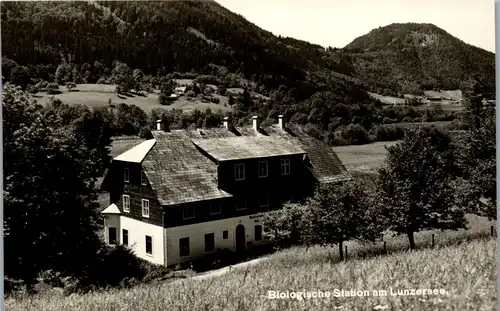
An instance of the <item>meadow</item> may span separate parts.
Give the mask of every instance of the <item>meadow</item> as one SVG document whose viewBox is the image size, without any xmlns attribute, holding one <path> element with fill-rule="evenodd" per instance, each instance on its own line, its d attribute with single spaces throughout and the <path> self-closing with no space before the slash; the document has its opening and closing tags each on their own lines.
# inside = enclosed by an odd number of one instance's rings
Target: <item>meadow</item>
<svg viewBox="0 0 500 311">
<path fill-rule="evenodd" d="M 220 276 L 201 279 L 185 279 L 172 282 L 161 282 L 137 286 L 129 289 L 113 290 L 78 295 L 64 296 L 59 292 L 47 291 L 32 297 L 7 297 L 5 301 L 6 310 L 14 311 L 29 310 L 79 311 L 110 310 L 188 310 L 192 311 L 205 310 L 443 310 L 496 310 L 497 303 L 496 286 L 497 275 L 496 258 L 497 249 L 496 239 L 488 237 L 488 221 L 471 215 L 471 230 L 465 231 L 437 232 L 434 249 L 430 244 L 430 231 L 416 235 L 417 251 L 407 251 L 407 243 L 404 237 L 391 238 L 386 246 L 388 254 L 384 254 L 381 245 L 365 245 L 354 242 L 348 242 L 348 261 L 339 262 L 337 247 L 292 248 L 277 252 L 268 259 L 253 266 L 232 270 Z M 269 299 L 268 291 L 292 292 L 313 291 L 330 292 L 330 298 L 290 299 Z M 429 295 L 391 295 L 391 291 L 407 289 L 443 290 L 445 294 Z M 333 297 L 342 290 L 347 291 L 352 289 L 365 291 L 364 296 L 346 297 Z M 387 290 L 387 296 L 374 296 L 374 291 Z"/>
<path fill-rule="evenodd" d="M 128 94 L 130 95 L 120 95 L 116 93 L 114 85 L 94 84 L 78 84 L 76 88 L 69 92 L 66 87 L 60 86 L 59 89 L 62 94 L 50 95 L 45 92 L 37 92 L 34 96 L 38 103 L 43 104 L 47 104 L 52 97 L 68 104 L 84 104 L 90 107 L 103 106 L 109 106 L 111 101 L 112 105 L 116 106 L 120 104 L 135 105 L 142 109 L 148 114 L 153 108 L 174 109 L 180 109 L 187 112 L 195 109 L 202 110 L 209 108 L 213 111 L 221 109 L 224 111 L 230 110 L 230 107 L 226 105 L 228 101 L 227 97 L 216 94 L 213 94 L 221 100 L 218 104 L 200 101 L 196 99 L 190 100 L 183 96 L 174 101 L 169 105 L 162 105 L 158 103 L 159 91 L 152 93 L 144 93 L 144 95 Z"/>
</svg>

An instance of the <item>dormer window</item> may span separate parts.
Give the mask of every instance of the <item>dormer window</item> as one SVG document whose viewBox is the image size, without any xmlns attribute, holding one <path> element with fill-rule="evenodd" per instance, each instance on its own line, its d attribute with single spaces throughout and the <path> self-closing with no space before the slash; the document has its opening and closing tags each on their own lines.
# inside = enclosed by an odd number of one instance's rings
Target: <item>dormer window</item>
<svg viewBox="0 0 500 311">
<path fill-rule="evenodd" d="M 290 160 L 288 159 L 282 159 L 281 162 L 281 174 L 284 175 L 289 175 L 290 173 Z"/>
<path fill-rule="evenodd" d="M 245 178 L 245 164 L 239 163 L 240 164 L 235 164 L 235 180 L 237 181 L 244 180 Z"/>
<path fill-rule="evenodd" d="M 266 161 L 259 161 L 258 164 L 258 174 L 259 178 L 263 178 L 268 177 L 268 162 Z"/>
<path fill-rule="evenodd" d="M 128 168 L 124 168 L 124 182 L 129 183 L 130 179 L 129 173 L 129 169 Z"/>
</svg>

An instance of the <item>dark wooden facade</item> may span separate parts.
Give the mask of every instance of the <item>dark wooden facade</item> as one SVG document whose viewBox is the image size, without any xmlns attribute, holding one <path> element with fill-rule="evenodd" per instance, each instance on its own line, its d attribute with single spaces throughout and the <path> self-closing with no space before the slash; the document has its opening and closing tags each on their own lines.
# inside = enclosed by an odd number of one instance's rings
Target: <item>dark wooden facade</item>
<svg viewBox="0 0 500 311">
<path fill-rule="evenodd" d="M 255 214 L 281 208 L 283 203 L 292 199 L 299 200 L 310 194 L 313 179 L 311 174 L 304 164 L 303 155 L 288 156 L 223 162 L 219 164 L 217 177 L 219 188 L 231 194 L 232 198 L 199 201 L 171 206 L 162 207 L 159 203 L 153 190 L 149 184 L 141 185 L 141 164 L 114 161 L 109 171 L 109 184 L 107 188 L 110 193 L 110 201 L 118 206 L 123 215 L 131 218 L 167 228 Z M 235 164 L 245 163 L 245 180 L 235 181 Z M 258 165 L 260 161 L 268 161 L 268 177 L 259 178 Z M 290 159 L 290 175 L 281 175 L 281 159 Z M 149 199 L 150 213 L 149 218 L 142 216 L 142 199 Z M 130 213 L 124 212 L 122 194 L 130 195 Z M 194 209 L 195 218 L 184 219 L 183 214 L 184 207 Z M 220 213 L 211 214 L 210 204 L 221 204 Z M 129 168 L 129 182 L 124 181 L 124 168 Z M 261 202 L 266 201 L 266 195 L 269 195 L 269 206 L 261 206 Z M 237 210 L 237 204 L 246 204 L 246 209 Z"/>
</svg>

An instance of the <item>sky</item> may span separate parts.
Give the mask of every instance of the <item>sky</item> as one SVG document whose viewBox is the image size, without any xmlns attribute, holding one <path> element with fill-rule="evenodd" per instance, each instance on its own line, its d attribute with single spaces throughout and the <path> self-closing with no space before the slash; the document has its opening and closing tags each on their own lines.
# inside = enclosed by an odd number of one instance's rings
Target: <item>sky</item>
<svg viewBox="0 0 500 311">
<path fill-rule="evenodd" d="M 233 12 L 240 14 L 256 25 L 277 35 L 295 38 L 324 46 L 328 46 L 342 48 L 357 37 L 367 34 L 370 30 L 393 23 L 404 23 L 408 22 L 425 23 L 431 23 L 443 29 L 452 35 L 468 43 L 493 52 L 495 51 L 495 0 L 215 0 L 220 4 Z"/>
</svg>

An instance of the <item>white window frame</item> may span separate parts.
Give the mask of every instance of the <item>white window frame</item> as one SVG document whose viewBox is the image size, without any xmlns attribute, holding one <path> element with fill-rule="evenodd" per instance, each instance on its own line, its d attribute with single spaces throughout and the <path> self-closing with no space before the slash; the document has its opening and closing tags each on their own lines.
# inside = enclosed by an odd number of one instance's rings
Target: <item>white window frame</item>
<svg viewBox="0 0 500 311">
<path fill-rule="evenodd" d="M 143 186 L 147 186 L 147 177 L 144 171 L 145 170 L 141 170 L 141 185 Z"/>
<path fill-rule="evenodd" d="M 125 194 L 123 195 L 122 196 L 122 203 L 123 211 L 126 213 L 130 213 L 130 196 Z M 126 203 L 127 201 L 127 205 Z"/>
<path fill-rule="evenodd" d="M 291 167 L 290 160 L 288 159 L 281 159 L 281 174 L 284 175 L 289 175 L 291 171 Z"/>
<path fill-rule="evenodd" d="M 141 200 L 142 212 L 142 216 L 146 218 L 149 218 L 150 216 L 150 203 L 148 199 L 143 199 Z M 144 212 L 147 211 L 147 213 Z M 148 204 L 145 204 L 146 203 Z"/>
<path fill-rule="evenodd" d="M 269 174 L 268 169 L 268 161 L 259 161 L 258 164 L 258 174 L 259 178 L 264 178 L 268 177 Z M 263 165 L 262 167 L 265 167 L 265 175 L 261 173 L 261 165 Z"/>
<path fill-rule="evenodd" d="M 221 214 L 222 208 L 221 203 L 210 203 L 210 215 L 214 215 Z M 214 212 L 212 211 L 212 207 L 214 206 L 218 206 L 218 211 Z"/>
<path fill-rule="evenodd" d="M 245 164 L 243 163 L 238 163 L 236 164 L 235 165 L 235 180 L 238 181 L 245 180 Z M 241 173 L 242 171 L 242 175 Z"/>
<path fill-rule="evenodd" d="M 145 235 L 145 254 L 148 256 L 153 256 L 154 253 L 154 249 L 153 236 Z M 148 253 L 147 250 L 147 237 L 150 237 L 151 239 L 151 253 Z"/>
<path fill-rule="evenodd" d="M 268 192 L 265 196 L 267 199 L 267 203 L 264 205 L 262 205 L 262 197 L 263 196 L 259 197 L 259 207 L 269 207 L 270 205 L 270 195 Z"/>
<path fill-rule="evenodd" d="M 183 237 L 178 239 L 179 243 L 178 242 L 179 249 L 178 247 L 179 253 L 179 257 L 182 258 L 190 257 L 191 255 L 191 249 L 190 245 L 191 247 L 190 238 L 188 237 Z M 181 254 L 180 241 L 183 239 L 187 239 L 188 241 L 188 254 L 184 256 L 182 255 Z"/>
<path fill-rule="evenodd" d="M 108 227 L 108 244 L 111 245 L 118 245 L 119 240 L 118 236 L 117 227 Z M 114 243 L 111 243 L 111 238 L 110 233 L 111 229 L 114 229 L 115 234 L 115 238 Z"/>
<path fill-rule="evenodd" d="M 130 173 L 129 168 L 124 168 L 124 173 L 123 178 L 124 176 L 124 181 L 125 183 L 129 183 L 130 181 Z"/>
<path fill-rule="evenodd" d="M 183 215 L 183 219 L 185 220 L 187 219 L 191 219 L 195 218 L 195 210 L 194 206 L 187 206 L 183 207 L 183 212 L 182 210 Z M 186 213 L 185 212 L 187 208 L 191 208 L 193 211 L 193 216 L 191 217 L 186 217 Z"/>
<path fill-rule="evenodd" d="M 247 208 L 247 200 L 241 200 L 243 201 L 239 201 L 236 205 L 236 210 L 239 211 L 246 210 Z M 243 207 L 242 208 L 238 208 L 238 206 L 242 206 L 243 205 Z M 241 204 L 242 202 L 243 204 Z"/>
</svg>

